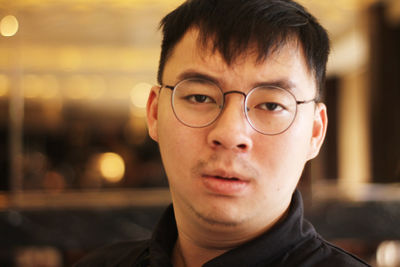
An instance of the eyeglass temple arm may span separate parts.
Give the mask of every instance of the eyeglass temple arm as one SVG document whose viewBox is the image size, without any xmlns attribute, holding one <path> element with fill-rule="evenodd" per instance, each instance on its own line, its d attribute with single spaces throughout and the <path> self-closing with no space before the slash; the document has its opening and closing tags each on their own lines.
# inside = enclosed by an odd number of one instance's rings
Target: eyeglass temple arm
<svg viewBox="0 0 400 267">
<path fill-rule="evenodd" d="M 163 85 L 159 85 L 162 87 L 163 87 L 173 90 L 175 89 L 175 86 Z"/>
<path fill-rule="evenodd" d="M 160 84 L 159 86 L 159 90 L 160 92 L 163 87 L 164 87 L 169 89 L 173 91 L 175 88 L 176 87 L 172 86 Z"/>
<path fill-rule="evenodd" d="M 313 99 L 301 101 L 296 101 L 296 104 L 299 104 L 297 105 L 302 104 L 306 104 L 312 102 L 317 102 L 317 99 L 315 98 Z"/>
</svg>

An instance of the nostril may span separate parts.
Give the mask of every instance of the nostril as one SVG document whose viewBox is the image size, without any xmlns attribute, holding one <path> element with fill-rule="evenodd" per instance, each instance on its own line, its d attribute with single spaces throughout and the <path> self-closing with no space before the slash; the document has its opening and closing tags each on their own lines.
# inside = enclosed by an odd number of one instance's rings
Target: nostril
<svg viewBox="0 0 400 267">
<path fill-rule="evenodd" d="M 246 149 L 247 147 L 247 145 L 243 144 L 241 144 L 237 146 L 238 148 L 242 149 Z"/>
<path fill-rule="evenodd" d="M 221 145 L 221 143 L 219 141 L 215 140 L 213 140 L 213 144 L 217 146 Z"/>
</svg>

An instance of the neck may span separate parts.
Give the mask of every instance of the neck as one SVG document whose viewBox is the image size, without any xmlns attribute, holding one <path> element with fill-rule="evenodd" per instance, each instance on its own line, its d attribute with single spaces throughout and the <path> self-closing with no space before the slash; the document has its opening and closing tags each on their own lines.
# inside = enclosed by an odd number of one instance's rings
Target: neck
<svg viewBox="0 0 400 267">
<path fill-rule="evenodd" d="M 226 252 L 243 244 L 251 240 L 267 231 L 279 220 L 286 215 L 286 211 L 279 216 L 255 227 L 251 225 L 244 224 L 244 225 L 228 227 L 224 226 L 218 227 L 214 225 L 210 226 L 199 220 L 186 220 L 189 218 L 180 217 L 181 213 L 176 213 L 177 226 L 178 230 L 178 236 L 177 241 L 173 250 L 172 261 L 174 267 L 200 267 L 207 262 L 221 255 Z"/>
<path fill-rule="evenodd" d="M 238 229 L 230 229 L 230 231 L 204 231 L 200 231 L 205 230 L 192 224 L 187 225 L 179 225 L 182 227 L 178 227 L 178 237 L 172 255 L 172 262 L 174 267 L 199 267 L 211 260 L 236 247 L 253 239 L 268 230 L 277 221 L 275 221 L 270 224 L 254 232 L 249 232 Z"/>
</svg>

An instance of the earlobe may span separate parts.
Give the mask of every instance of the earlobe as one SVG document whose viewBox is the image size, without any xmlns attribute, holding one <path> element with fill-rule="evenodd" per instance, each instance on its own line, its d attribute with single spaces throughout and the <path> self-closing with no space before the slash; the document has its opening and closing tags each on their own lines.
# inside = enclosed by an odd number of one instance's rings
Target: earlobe
<svg viewBox="0 0 400 267">
<path fill-rule="evenodd" d="M 149 135 L 153 140 L 157 142 L 158 140 L 157 121 L 158 123 L 158 102 L 160 86 L 153 86 L 150 92 L 148 99 L 146 108 L 147 114 L 147 119 L 148 131 Z"/>
<path fill-rule="evenodd" d="M 327 110 L 325 104 L 321 103 L 318 103 L 315 109 L 313 125 L 312 134 L 310 142 L 310 147 L 308 159 L 310 160 L 316 157 L 319 153 L 321 147 L 325 138 L 327 127 L 328 120 L 327 115 Z"/>
</svg>

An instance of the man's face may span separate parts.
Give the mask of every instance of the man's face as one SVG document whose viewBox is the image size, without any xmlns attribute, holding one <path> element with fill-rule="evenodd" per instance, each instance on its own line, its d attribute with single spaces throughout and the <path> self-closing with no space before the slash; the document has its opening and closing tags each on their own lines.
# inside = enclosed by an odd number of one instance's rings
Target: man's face
<svg viewBox="0 0 400 267">
<path fill-rule="evenodd" d="M 159 143 L 161 155 L 168 178 L 178 225 L 181 220 L 188 220 L 193 225 L 222 229 L 228 229 L 244 227 L 248 229 L 261 229 L 273 223 L 282 216 L 288 206 L 306 161 L 316 156 L 322 143 L 326 128 L 326 111 L 324 105 L 312 103 L 299 105 L 295 120 L 289 129 L 281 134 L 272 136 L 264 135 L 254 130 L 247 121 L 243 111 L 244 96 L 239 94 L 227 94 L 223 114 L 212 124 L 204 128 L 191 128 L 178 121 L 173 112 L 171 104 L 171 89 L 154 87 L 150 95 L 148 105 L 148 122 L 150 136 Z M 294 43 L 290 43 L 261 63 L 256 63 L 254 52 L 244 55 L 228 66 L 219 53 L 203 48 L 197 41 L 198 31 L 190 30 L 176 46 L 165 66 L 162 84 L 175 85 L 184 77 L 200 75 L 211 77 L 216 80 L 224 92 L 235 90 L 247 93 L 257 84 L 265 82 L 280 82 L 293 85 L 290 89 L 298 101 L 313 99 L 317 93 L 314 76 L 307 68 L 301 47 Z"/>
</svg>

